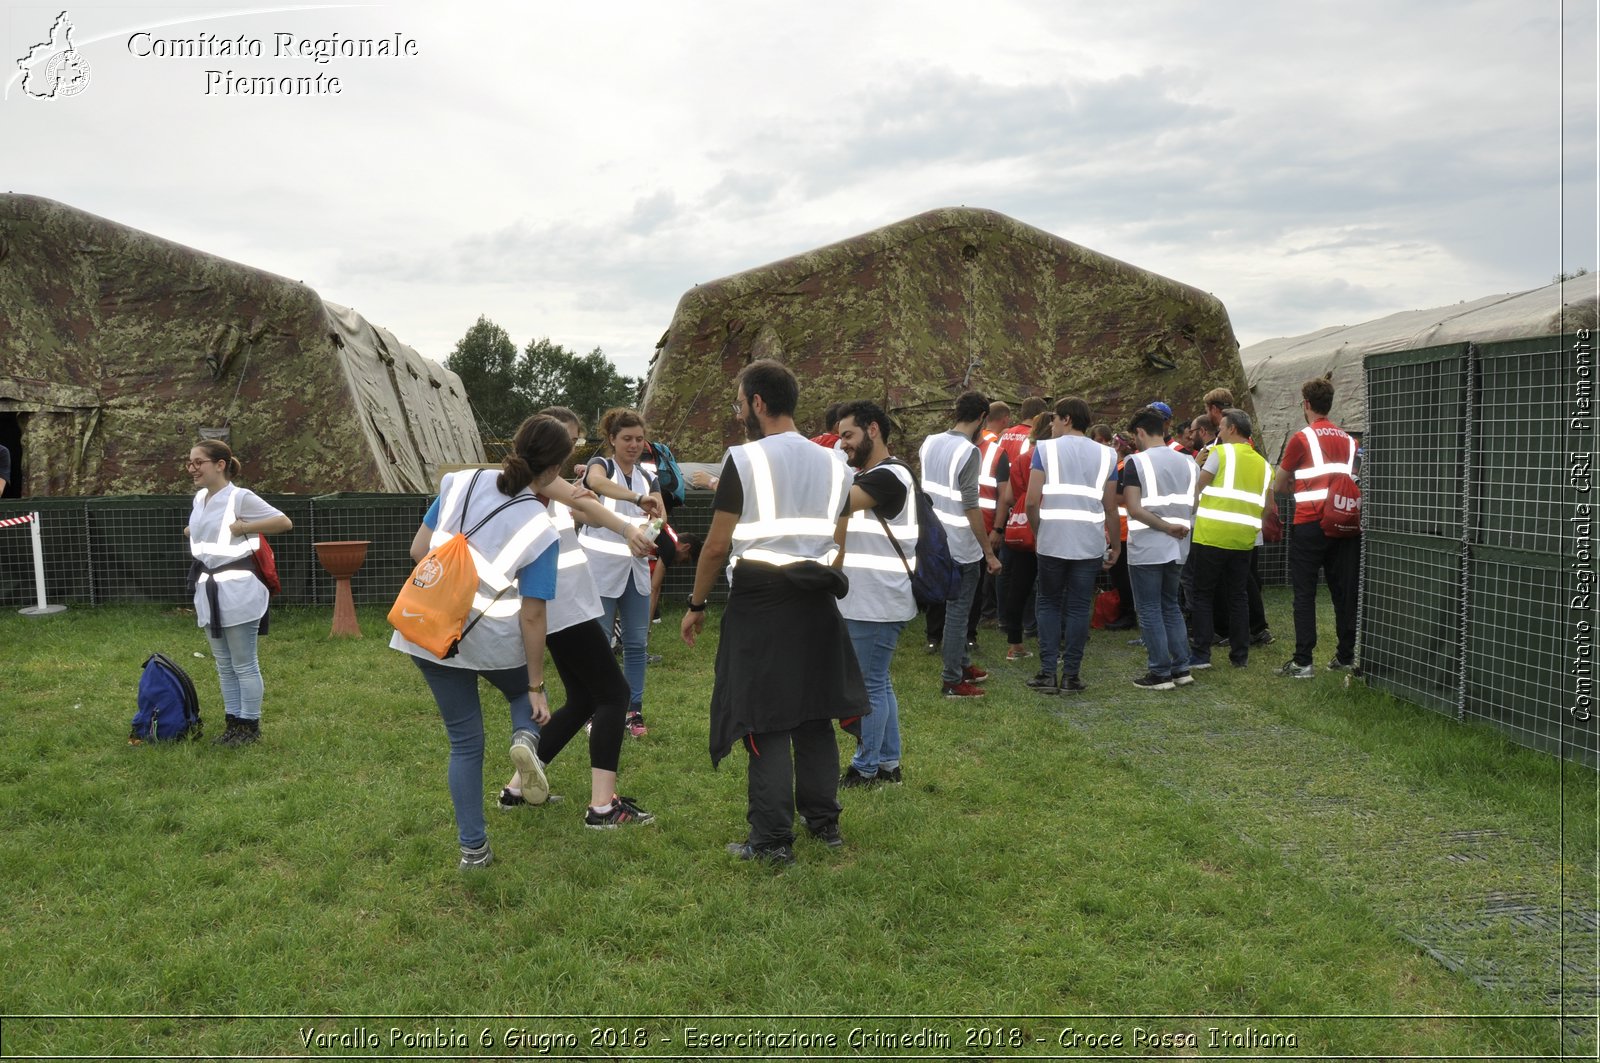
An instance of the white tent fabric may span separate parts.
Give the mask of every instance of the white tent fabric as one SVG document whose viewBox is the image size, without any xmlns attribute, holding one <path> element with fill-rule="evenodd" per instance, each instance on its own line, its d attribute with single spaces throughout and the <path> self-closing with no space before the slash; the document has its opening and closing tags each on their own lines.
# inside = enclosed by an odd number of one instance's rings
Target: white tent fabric
<svg viewBox="0 0 1600 1063">
<path fill-rule="evenodd" d="M 1256 416 L 1257 440 L 1269 458 L 1276 459 L 1291 434 L 1304 426 L 1299 389 L 1306 380 L 1331 372 L 1336 394 L 1331 419 L 1355 434 L 1365 431 L 1367 414 L 1363 360 L 1366 355 L 1469 342 L 1482 343 L 1549 336 L 1596 324 L 1596 277 L 1592 275 L 1523 292 L 1495 295 L 1443 307 L 1401 312 L 1357 325 L 1328 327 L 1303 336 L 1266 340 L 1240 350 Z"/>
</svg>

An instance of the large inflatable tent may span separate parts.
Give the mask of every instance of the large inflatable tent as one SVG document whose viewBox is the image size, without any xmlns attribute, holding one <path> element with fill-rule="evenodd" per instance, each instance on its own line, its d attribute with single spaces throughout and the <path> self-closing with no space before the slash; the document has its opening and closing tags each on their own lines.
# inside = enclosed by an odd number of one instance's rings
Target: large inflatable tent
<svg viewBox="0 0 1600 1063">
<path fill-rule="evenodd" d="M 306 495 L 345 491 L 428 492 L 441 465 L 482 461 L 482 444 L 460 379 L 350 309 L 325 301 L 306 285 L 207 254 L 40 197 L 10 194 L 0 197 L 0 441 L 13 451 L 14 492 L 35 496 L 188 493 L 193 487 L 181 464 L 192 443 L 200 437 L 225 438 L 245 461 L 247 484 L 260 491 Z"/>
<path fill-rule="evenodd" d="M 834 401 L 868 398 L 881 403 L 900 427 L 899 453 L 913 452 L 920 435 L 946 428 L 954 396 L 971 386 L 1015 405 L 1027 395 L 1083 395 L 1099 417 L 1120 428 L 1132 412 L 1154 400 L 1167 401 L 1179 414 L 1200 412 L 1203 393 L 1220 385 L 1243 395 L 1246 386 L 1233 331 L 1222 302 L 1207 293 L 1093 251 L 993 211 L 955 207 L 931 211 L 862 235 L 695 287 L 684 295 L 652 361 L 642 404 L 652 431 L 690 459 L 709 460 L 744 438 L 729 409 L 732 378 L 753 359 L 773 356 L 790 366 L 801 380 L 800 428 L 820 432 L 823 408 Z"/>
<path fill-rule="evenodd" d="M 1467 341 L 1478 344 L 1552 336 L 1596 326 L 1594 285 L 1556 283 L 1520 293 L 1492 295 L 1448 306 L 1401 312 L 1357 325 L 1329 327 L 1297 337 L 1269 339 L 1249 346 L 1240 351 L 1258 421 L 1258 441 L 1270 459 L 1276 460 L 1291 434 L 1304 427 L 1300 391 L 1304 381 L 1331 373 L 1335 389 L 1334 421 L 1356 435 L 1367 429 L 1367 397 L 1363 361 L 1367 355 L 1433 348 Z"/>
</svg>

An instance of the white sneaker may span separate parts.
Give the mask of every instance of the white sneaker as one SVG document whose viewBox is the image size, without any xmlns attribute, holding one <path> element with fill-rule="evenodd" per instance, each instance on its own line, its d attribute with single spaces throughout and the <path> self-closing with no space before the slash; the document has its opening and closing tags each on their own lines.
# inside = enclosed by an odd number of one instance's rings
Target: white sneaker
<svg viewBox="0 0 1600 1063">
<path fill-rule="evenodd" d="M 550 788 L 545 774 L 536 754 L 537 739 L 531 731 L 519 730 L 514 734 L 508 754 L 520 777 L 522 795 L 527 804 L 537 805 L 545 803 L 550 795 Z"/>
</svg>

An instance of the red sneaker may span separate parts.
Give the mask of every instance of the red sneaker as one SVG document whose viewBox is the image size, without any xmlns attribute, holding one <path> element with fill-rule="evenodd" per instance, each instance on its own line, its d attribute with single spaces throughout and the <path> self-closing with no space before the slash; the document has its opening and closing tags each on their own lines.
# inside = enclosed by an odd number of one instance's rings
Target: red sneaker
<svg viewBox="0 0 1600 1063">
<path fill-rule="evenodd" d="M 947 698 L 980 698 L 985 696 L 985 691 L 981 688 L 964 680 L 956 683 L 942 683 L 942 695 Z"/>
<path fill-rule="evenodd" d="M 986 670 L 980 668 L 974 665 L 969 665 L 964 668 L 963 675 L 963 681 L 972 684 L 981 684 L 988 678 L 989 674 Z"/>
</svg>

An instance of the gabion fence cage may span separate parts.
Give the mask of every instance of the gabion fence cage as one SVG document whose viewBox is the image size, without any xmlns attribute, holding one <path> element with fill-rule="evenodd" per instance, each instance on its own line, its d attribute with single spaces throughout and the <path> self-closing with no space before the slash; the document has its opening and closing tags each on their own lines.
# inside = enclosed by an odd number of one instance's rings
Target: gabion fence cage
<svg viewBox="0 0 1600 1063">
<path fill-rule="evenodd" d="M 72 498 L 25 498 L 0 502 L 0 520 L 38 512 L 47 595 L 52 603 L 97 604 L 140 602 L 185 605 L 193 600 L 184 588 L 191 555 L 182 530 L 189 521 L 191 496 L 120 496 Z M 321 541 L 369 540 L 367 558 L 351 585 L 356 604 L 390 603 L 413 566 L 408 549 L 432 497 L 424 495 L 346 493 L 312 497 L 263 494 L 264 499 L 294 520 L 293 531 L 271 537 L 283 590 L 274 602 L 286 604 L 332 604 L 335 584 L 317 561 L 314 544 Z M 29 527 L 0 527 L 0 606 L 28 606 L 36 602 Z M 693 492 L 672 518 L 678 532 L 704 536 L 711 522 L 710 492 Z M 687 565 L 669 566 L 663 584 L 663 600 L 682 601 L 693 587 L 693 570 Z M 726 596 L 726 585 L 719 579 L 716 596 Z"/>
<path fill-rule="evenodd" d="M 1365 361 L 1369 421 L 1363 443 L 1363 550 L 1361 572 L 1360 663 L 1368 684 L 1455 718 L 1489 723 L 1515 742 L 1594 767 L 1600 764 L 1592 680 L 1594 631 L 1600 624 L 1600 601 L 1594 595 L 1590 464 L 1593 450 L 1593 338 L 1585 330 L 1571 335 L 1479 345 L 1463 344 L 1370 356 Z"/>
</svg>

